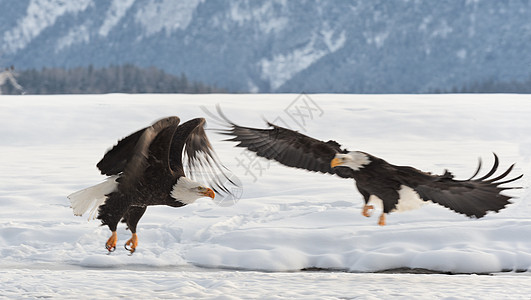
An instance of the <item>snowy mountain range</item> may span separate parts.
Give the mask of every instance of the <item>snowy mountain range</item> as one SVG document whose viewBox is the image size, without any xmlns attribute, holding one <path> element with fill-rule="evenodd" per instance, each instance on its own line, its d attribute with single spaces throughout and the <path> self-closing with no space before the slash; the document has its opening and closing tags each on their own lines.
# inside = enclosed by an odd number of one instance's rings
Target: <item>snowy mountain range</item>
<svg viewBox="0 0 531 300">
<path fill-rule="evenodd" d="M 0 0 L 0 66 L 14 65 L 19 69 L 49 67 L 104 66 L 131 63 L 141 66 L 155 66 L 173 74 L 186 74 L 188 78 L 234 91 L 265 92 L 401 93 L 422 92 L 451 88 L 488 80 L 501 81 L 524 81 L 531 75 L 531 0 L 452 0 L 428 1 L 398 0 L 394 1 L 376 0 L 331 1 L 309 0 L 244 1 L 240 0 L 191 0 L 181 1 L 159 0 L 18 0 Z"/>
</svg>

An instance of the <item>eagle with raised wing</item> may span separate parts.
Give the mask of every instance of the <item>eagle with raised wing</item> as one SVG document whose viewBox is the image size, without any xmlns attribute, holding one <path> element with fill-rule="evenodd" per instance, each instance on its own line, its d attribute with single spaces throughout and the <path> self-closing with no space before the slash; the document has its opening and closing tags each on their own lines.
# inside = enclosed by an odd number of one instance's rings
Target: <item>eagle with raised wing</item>
<svg viewBox="0 0 531 300">
<path fill-rule="evenodd" d="M 189 204 L 202 197 L 215 198 L 215 192 L 230 194 L 230 190 L 225 186 L 236 185 L 227 174 L 227 170 L 219 162 L 204 130 L 205 118 L 192 119 L 182 124 L 177 116 L 162 119 L 124 138 L 108 151 L 97 165 L 102 174 L 109 176 L 104 182 L 74 193 L 68 196 L 75 215 L 82 215 L 89 211 L 89 219 L 96 217 L 111 230 L 112 234 L 105 244 L 109 253 L 115 250 L 117 242 L 117 226 L 120 221 L 125 222 L 132 235 L 125 245 L 126 249 L 133 253 L 139 244 L 136 232 L 138 222 L 145 212 L 148 206 L 157 205 L 165 205 L 173 207 L 179 207 Z M 204 179 L 209 181 L 210 188 L 191 179 L 198 174 Z"/>
</svg>

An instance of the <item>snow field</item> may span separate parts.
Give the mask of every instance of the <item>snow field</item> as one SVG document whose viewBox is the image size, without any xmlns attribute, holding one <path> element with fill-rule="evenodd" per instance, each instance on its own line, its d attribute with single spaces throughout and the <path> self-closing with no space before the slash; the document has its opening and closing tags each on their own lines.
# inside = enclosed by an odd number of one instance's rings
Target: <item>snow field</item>
<svg viewBox="0 0 531 300">
<path fill-rule="evenodd" d="M 526 95 L 305 95 L 146 95 L 117 95 L 5 96 L 0 97 L 0 254 L 0 273 L 2 297 L 43 297 L 65 298 L 81 294 L 86 298 L 148 295 L 158 298 L 175 297 L 233 299 L 243 297 L 244 290 L 250 298 L 286 298 L 295 297 L 379 299 L 387 295 L 406 298 L 480 298 L 484 295 L 517 298 L 529 295 L 531 259 L 531 198 L 527 174 L 531 174 L 531 103 Z M 478 220 L 467 218 L 435 205 L 427 205 L 416 211 L 391 214 L 385 227 L 376 226 L 378 211 L 370 218 L 361 217 L 362 199 L 350 180 L 288 168 L 247 154 L 212 131 L 207 132 L 220 158 L 243 184 L 241 198 L 235 205 L 222 207 L 205 198 L 183 208 L 150 207 L 138 225 L 139 249 L 131 256 L 120 246 L 131 236 L 123 224 L 118 228 L 119 248 L 108 256 L 103 246 L 110 232 L 95 221 L 73 215 L 66 196 L 74 191 L 99 183 L 104 179 L 95 166 L 104 153 L 121 138 L 165 116 L 176 115 L 183 121 L 205 115 L 200 105 L 213 112 L 217 103 L 231 120 L 243 126 L 263 127 L 265 118 L 323 140 L 334 139 L 348 149 L 365 151 L 398 165 L 409 165 L 439 174 L 447 168 L 458 178 L 465 179 L 472 175 L 481 156 L 485 174 L 493 162 L 492 151 L 500 157 L 500 173 L 516 161 L 513 175 L 526 174 L 517 184 L 525 188 L 505 192 L 516 197 L 506 209 Z M 423 269 L 455 273 L 504 273 L 493 276 L 402 274 L 356 274 L 403 268 Z M 316 268 L 339 272 L 298 272 Z M 208 116 L 208 128 L 220 128 Z"/>
</svg>

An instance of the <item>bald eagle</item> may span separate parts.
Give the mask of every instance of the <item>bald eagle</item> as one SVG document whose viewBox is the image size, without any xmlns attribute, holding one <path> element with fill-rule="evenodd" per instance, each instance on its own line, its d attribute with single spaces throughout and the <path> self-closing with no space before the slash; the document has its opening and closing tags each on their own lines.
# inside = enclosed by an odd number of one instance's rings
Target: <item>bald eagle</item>
<svg viewBox="0 0 531 300">
<path fill-rule="evenodd" d="M 226 174 L 223 166 L 219 163 L 212 147 L 204 131 L 205 119 L 201 118 L 192 119 L 182 124 L 177 116 L 162 119 L 124 138 L 108 151 L 97 165 L 102 174 L 109 176 L 104 182 L 72 194 L 68 196 L 75 215 L 81 215 L 90 210 L 89 218 L 95 218 L 96 210 L 103 225 L 107 225 L 112 233 L 106 244 L 107 251 L 111 252 L 115 250 L 117 242 L 117 226 L 120 220 L 127 225 L 133 236 L 125 243 L 125 248 L 133 253 L 139 244 L 136 232 L 138 222 L 145 212 L 147 206 L 160 205 L 179 207 L 189 204 L 202 197 L 215 198 L 215 192 L 231 193 L 225 185 L 235 184 Z M 187 174 L 191 176 L 198 173 L 211 182 L 212 188 L 207 187 L 185 176 L 184 159 L 188 167 Z"/>
<path fill-rule="evenodd" d="M 350 151 L 341 148 L 340 144 L 332 140 L 326 142 L 315 139 L 295 131 L 266 122 L 269 128 L 262 129 L 238 126 L 227 118 L 218 107 L 221 118 L 215 118 L 224 123 L 227 129 L 220 129 L 219 133 L 233 137 L 227 140 L 239 143 L 235 146 L 245 148 L 261 157 L 279 162 L 284 165 L 305 170 L 336 175 L 343 178 L 352 178 L 365 203 L 362 210 L 362 215 L 369 217 L 374 209 L 373 202 L 382 207 L 383 211 L 378 220 L 378 225 L 386 225 L 386 215 L 392 212 L 409 210 L 431 201 L 472 218 L 481 218 L 490 211 L 498 212 L 508 204 L 511 197 L 501 194 L 502 190 L 511 189 L 500 185 L 520 179 L 523 175 L 503 180 L 513 169 L 514 164 L 498 177 L 490 178 L 497 170 L 499 164 L 498 157 L 494 153 L 494 166 L 486 175 L 476 178 L 481 168 L 481 159 L 475 174 L 467 180 L 456 180 L 448 170 L 442 175 L 433 175 L 409 166 L 397 166 L 389 163 L 382 159 L 362 151 Z"/>
</svg>

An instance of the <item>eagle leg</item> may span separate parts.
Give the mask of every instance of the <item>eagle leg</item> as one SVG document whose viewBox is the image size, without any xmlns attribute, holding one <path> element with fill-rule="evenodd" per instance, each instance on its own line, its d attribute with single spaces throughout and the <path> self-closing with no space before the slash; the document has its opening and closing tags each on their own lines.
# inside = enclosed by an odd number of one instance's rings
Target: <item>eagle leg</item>
<svg viewBox="0 0 531 300">
<path fill-rule="evenodd" d="M 124 248 L 129 251 L 130 251 L 131 256 L 135 251 L 138 244 L 138 238 L 136 233 L 132 233 L 132 237 L 124 244 Z M 130 246 L 129 248 L 127 247 Z"/>
<path fill-rule="evenodd" d="M 383 226 L 387 225 L 386 224 L 386 217 L 385 213 L 382 213 L 379 218 L 378 225 Z"/>
<path fill-rule="evenodd" d="M 106 248 L 109 252 L 110 253 L 115 251 L 117 242 L 117 235 L 116 231 L 112 231 L 112 235 L 111 236 L 107 241 L 105 246 Z"/>
<path fill-rule="evenodd" d="M 132 237 L 124 245 L 126 250 L 130 251 L 130 256 L 134 253 L 138 244 L 138 238 L 136 233 L 137 225 L 140 219 L 146 211 L 146 206 L 131 206 L 127 211 L 124 216 L 123 222 L 127 223 L 129 229 L 132 233 Z"/>
<path fill-rule="evenodd" d="M 372 215 L 372 211 L 374 208 L 374 206 L 372 205 L 364 205 L 362 212 L 362 215 L 366 217 L 370 217 Z"/>
</svg>

